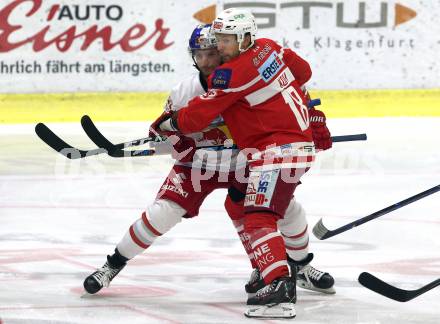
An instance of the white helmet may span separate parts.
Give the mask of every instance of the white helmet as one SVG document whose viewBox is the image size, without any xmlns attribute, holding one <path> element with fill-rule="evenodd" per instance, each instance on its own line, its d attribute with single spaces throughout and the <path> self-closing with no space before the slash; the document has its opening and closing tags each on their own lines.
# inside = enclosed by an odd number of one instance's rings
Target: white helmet
<svg viewBox="0 0 440 324">
<path fill-rule="evenodd" d="M 243 9 L 233 8 L 229 8 L 220 13 L 215 19 L 212 24 L 212 33 L 232 34 L 237 35 L 237 40 L 239 44 L 240 52 L 245 51 L 253 45 L 256 38 L 257 27 L 255 21 L 255 17 L 248 11 Z M 247 32 L 249 33 L 251 38 L 251 43 L 248 48 L 242 50 L 241 45 Z"/>
</svg>

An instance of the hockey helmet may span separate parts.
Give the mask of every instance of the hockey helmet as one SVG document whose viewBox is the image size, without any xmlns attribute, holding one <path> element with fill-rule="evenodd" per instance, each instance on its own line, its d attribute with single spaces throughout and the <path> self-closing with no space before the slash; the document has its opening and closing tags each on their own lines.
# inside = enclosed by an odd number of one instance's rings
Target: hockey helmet
<svg viewBox="0 0 440 324">
<path fill-rule="evenodd" d="M 191 55 L 194 56 L 194 50 L 203 49 L 216 48 L 217 44 L 216 40 L 213 34 L 211 34 L 211 24 L 201 24 L 196 26 L 196 27 L 193 31 L 189 40 L 189 44 L 188 49 Z"/>
<path fill-rule="evenodd" d="M 230 8 L 221 12 L 215 19 L 212 24 L 212 33 L 231 34 L 237 35 L 237 40 L 241 52 L 246 50 L 252 46 L 256 38 L 257 28 L 254 16 L 247 10 L 236 8 Z M 245 37 L 249 32 L 251 43 L 247 49 L 241 49 L 241 45 Z"/>
</svg>

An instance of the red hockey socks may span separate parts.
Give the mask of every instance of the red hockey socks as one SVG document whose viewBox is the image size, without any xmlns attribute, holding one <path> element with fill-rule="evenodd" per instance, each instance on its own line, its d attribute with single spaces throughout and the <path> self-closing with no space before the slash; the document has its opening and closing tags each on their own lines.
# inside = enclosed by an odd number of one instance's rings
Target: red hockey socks
<svg viewBox="0 0 440 324">
<path fill-rule="evenodd" d="M 246 252 L 251 263 L 252 268 L 257 268 L 251 246 L 250 242 L 250 238 L 248 234 L 244 230 L 244 210 L 242 202 L 238 203 L 232 201 L 228 194 L 225 203 L 225 208 L 235 227 L 244 248 Z"/>
<path fill-rule="evenodd" d="M 255 212 L 246 214 L 245 219 L 245 232 L 249 235 L 255 261 L 266 284 L 268 284 L 277 278 L 289 275 L 289 271 L 286 258 L 286 251 L 284 241 L 281 235 L 277 230 L 277 217 L 275 214 L 266 212 Z"/>
</svg>

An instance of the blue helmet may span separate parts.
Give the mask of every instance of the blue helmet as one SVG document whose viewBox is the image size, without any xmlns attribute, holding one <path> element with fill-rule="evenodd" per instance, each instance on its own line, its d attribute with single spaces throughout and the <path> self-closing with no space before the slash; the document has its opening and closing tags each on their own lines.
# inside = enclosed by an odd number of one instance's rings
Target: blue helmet
<svg viewBox="0 0 440 324">
<path fill-rule="evenodd" d="M 196 26 L 196 27 L 193 31 L 189 40 L 189 45 L 188 49 L 191 55 L 193 55 L 195 50 L 201 49 L 216 48 L 217 44 L 216 40 L 214 36 L 211 32 L 211 24 L 201 24 Z"/>
</svg>

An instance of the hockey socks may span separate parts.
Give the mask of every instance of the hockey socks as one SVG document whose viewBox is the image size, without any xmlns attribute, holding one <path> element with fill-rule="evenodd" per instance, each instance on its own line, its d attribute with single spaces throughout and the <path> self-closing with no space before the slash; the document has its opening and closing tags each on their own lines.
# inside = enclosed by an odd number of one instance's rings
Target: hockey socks
<svg viewBox="0 0 440 324">
<path fill-rule="evenodd" d="M 273 213 L 260 212 L 250 213 L 245 215 L 245 232 L 249 234 L 254 257 L 255 261 L 266 284 L 270 283 L 275 279 L 281 277 L 289 277 L 289 272 L 286 257 L 284 241 L 281 235 L 277 230 L 277 218 Z"/>
<path fill-rule="evenodd" d="M 241 242 L 246 252 L 251 263 L 252 268 L 258 268 L 255 262 L 253 253 L 250 241 L 250 236 L 245 232 L 244 227 L 244 210 L 242 202 L 237 203 L 232 200 L 229 195 L 228 195 L 225 201 L 225 208 L 228 214 L 231 219 L 240 239 Z"/>
</svg>

